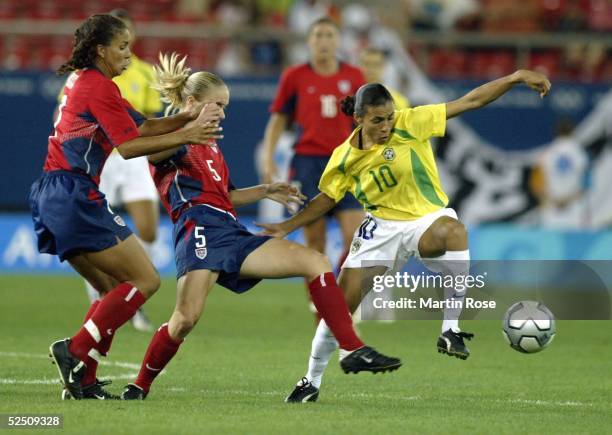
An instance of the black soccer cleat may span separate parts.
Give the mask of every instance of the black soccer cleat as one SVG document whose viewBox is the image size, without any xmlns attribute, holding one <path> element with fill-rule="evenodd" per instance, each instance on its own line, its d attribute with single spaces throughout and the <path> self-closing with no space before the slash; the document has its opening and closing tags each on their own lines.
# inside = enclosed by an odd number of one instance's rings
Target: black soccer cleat
<svg viewBox="0 0 612 435">
<path fill-rule="evenodd" d="M 127 384 L 121 396 L 121 400 L 144 400 L 148 393 L 141 388 L 135 384 Z"/>
<path fill-rule="evenodd" d="M 319 389 L 313 385 L 305 376 L 300 381 L 295 387 L 291 394 L 285 398 L 285 403 L 299 403 L 314 402 L 318 399 L 319 393 Z"/>
<path fill-rule="evenodd" d="M 113 382 L 109 380 L 103 381 L 96 379 L 95 383 L 88 386 L 82 387 L 83 399 L 104 400 L 120 400 L 121 397 L 113 394 L 104 389 L 103 387 L 112 383 Z M 70 394 L 67 389 L 63 389 L 62 394 L 62 400 L 69 400 L 72 398 Z"/>
<path fill-rule="evenodd" d="M 444 353 L 450 356 L 454 356 L 464 360 L 469 357 L 470 353 L 464 342 L 464 338 L 470 340 L 474 337 L 474 333 L 461 332 L 455 332 L 450 328 L 439 336 L 437 343 L 437 348 L 439 353 Z"/>
<path fill-rule="evenodd" d="M 81 381 L 86 371 L 86 367 L 85 363 L 74 357 L 69 351 L 70 339 L 62 339 L 51 344 L 49 355 L 57 366 L 61 381 L 70 394 L 74 399 L 79 400 L 83 398 L 83 394 Z"/>
<path fill-rule="evenodd" d="M 368 371 L 374 373 L 397 370 L 402 364 L 399 358 L 385 356 L 369 346 L 365 346 L 354 351 L 343 358 L 340 362 L 342 370 L 346 373 L 357 373 L 363 371 Z"/>
</svg>

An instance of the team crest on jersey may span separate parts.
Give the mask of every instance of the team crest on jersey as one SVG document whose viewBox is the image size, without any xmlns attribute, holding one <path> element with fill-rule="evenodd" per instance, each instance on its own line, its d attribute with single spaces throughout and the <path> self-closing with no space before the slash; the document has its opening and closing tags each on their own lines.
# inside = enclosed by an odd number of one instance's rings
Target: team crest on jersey
<svg viewBox="0 0 612 435">
<path fill-rule="evenodd" d="M 114 218 L 115 223 L 121 226 L 125 227 L 126 225 L 124 221 L 121 217 L 122 216 L 116 215 Z"/>
<path fill-rule="evenodd" d="M 393 148 L 389 147 L 388 147 L 384 149 L 382 155 L 386 161 L 393 161 L 396 155 Z"/>
<path fill-rule="evenodd" d="M 339 89 L 341 93 L 345 94 L 349 93 L 351 89 L 351 85 L 350 81 L 346 80 L 341 80 L 339 81 L 338 82 L 338 89 Z"/>
<path fill-rule="evenodd" d="M 358 252 L 361 246 L 361 242 L 359 239 L 355 239 L 352 243 L 351 245 L 350 252 L 352 254 L 354 254 Z"/>
<path fill-rule="evenodd" d="M 202 260 L 207 257 L 207 248 L 205 247 L 200 247 L 202 248 L 197 248 L 195 249 L 195 253 L 196 257 Z"/>
</svg>

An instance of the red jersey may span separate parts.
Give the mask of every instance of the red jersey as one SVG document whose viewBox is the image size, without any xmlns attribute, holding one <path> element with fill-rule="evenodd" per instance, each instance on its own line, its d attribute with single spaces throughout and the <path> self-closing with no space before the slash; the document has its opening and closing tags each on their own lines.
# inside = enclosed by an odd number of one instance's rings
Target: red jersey
<svg viewBox="0 0 612 435">
<path fill-rule="evenodd" d="M 197 205 L 207 205 L 229 213 L 237 217 L 229 196 L 229 191 L 234 189 L 229 176 L 229 170 L 219 147 L 215 145 L 183 145 L 177 153 L 165 160 L 150 165 L 152 175 L 162 202 L 173 222 L 177 221 L 184 209 Z"/>
<path fill-rule="evenodd" d="M 335 148 L 343 142 L 349 136 L 353 129 L 353 119 L 341 112 L 340 102 L 344 97 L 355 94 L 359 87 L 366 83 L 362 71 L 354 66 L 340 62 L 338 72 L 330 76 L 321 76 L 314 71 L 310 64 L 303 64 L 288 68 L 282 75 L 276 97 L 270 107 L 270 112 L 287 114 L 297 127 L 298 138 L 295 147 L 295 154 L 313 156 L 330 156 Z"/>
<path fill-rule="evenodd" d="M 97 185 L 105 162 L 113 148 L 139 136 L 138 126 L 147 119 L 139 113 L 122 97 L 116 84 L 94 67 L 72 73 L 66 83 L 53 134 L 48 141 L 48 152 L 44 165 L 44 171 L 63 170 L 87 174 Z"/>
</svg>

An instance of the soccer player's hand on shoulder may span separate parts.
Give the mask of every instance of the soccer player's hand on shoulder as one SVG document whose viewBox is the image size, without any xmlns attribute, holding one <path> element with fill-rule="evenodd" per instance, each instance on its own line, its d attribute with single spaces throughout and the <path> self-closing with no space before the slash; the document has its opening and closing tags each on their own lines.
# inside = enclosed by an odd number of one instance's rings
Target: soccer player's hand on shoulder
<svg viewBox="0 0 612 435">
<path fill-rule="evenodd" d="M 284 182 L 275 182 L 267 185 L 266 194 L 266 198 L 267 198 L 280 203 L 290 208 L 292 204 L 302 205 L 307 198 L 297 187 Z"/>
<path fill-rule="evenodd" d="M 520 70 L 516 72 L 519 74 L 519 79 L 528 86 L 539 93 L 541 97 L 546 96 L 549 92 L 551 87 L 551 83 L 547 77 L 543 74 L 534 71 L 528 70 Z"/>
</svg>

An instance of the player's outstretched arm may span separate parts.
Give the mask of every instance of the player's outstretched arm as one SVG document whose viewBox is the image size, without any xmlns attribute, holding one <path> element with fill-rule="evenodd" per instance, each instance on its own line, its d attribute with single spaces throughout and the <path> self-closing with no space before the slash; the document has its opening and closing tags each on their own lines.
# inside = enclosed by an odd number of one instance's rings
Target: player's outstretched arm
<svg viewBox="0 0 612 435">
<path fill-rule="evenodd" d="M 176 150 L 177 147 L 187 143 L 196 144 L 204 144 L 213 139 L 221 139 L 223 136 L 219 134 L 221 130 L 219 126 L 215 124 L 209 124 L 205 125 L 195 124 L 194 125 L 163 135 L 143 137 L 141 136 L 126 142 L 117 147 L 117 150 L 124 159 L 129 159 L 142 156 L 155 155 L 160 156 L 162 152 L 169 152 L 168 156 L 172 155 Z"/>
<path fill-rule="evenodd" d="M 220 110 L 216 105 L 210 104 L 205 104 L 202 108 L 195 107 L 191 110 L 186 110 L 174 115 L 157 118 L 148 119 L 140 125 L 138 129 L 141 136 L 156 136 L 170 133 L 183 127 L 187 124 L 192 121 L 196 123 L 205 124 L 213 123 L 218 124 L 220 117 Z"/>
<path fill-rule="evenodd" d="M 265 130 L 262 149 L 263 155 L 261 172 L 262 174 L 262 181 L 265 183 L 272 183 L 277 173 L 277 169 L 274 160 L 275 151 L 280 137 L 287 126 L 288 120 L 288 116 L 281 113 L 273 113 L 270 117 Z"/>
<path fill-rule="evenodd" d="M 336 201 L 324 193 L 319 193 L 305 208 L 295 215 L 283 222 L 275 224 L 259 223 L 257 225 L 264 229 L 263 234 L 270 235 L 277 237 L 283 237 L 288 234 L 297 229 L 313 222 L 324 215 L 336 206 Z"/>
<path fill-rule="evenodd" d="M 477 109 L 490 103 L 504 94 L 517 84 L 523 83 L 539 93 L 541 97 L 546 96 L 551 88 L 551 83 L 545 75 L 529 70 L 518 70 L 512 74 L 487 83 L 479 87 L 474 89 L 462 97 L 446 104 L 447 119 L 457 116 L 469 110 Z"/>
<path fill-rule="evenodd" d="M 307 198 L 302 194 L 298 188 L 287 183 L 279 182 L 259 185 L 241 189 L 234 189 L 229 192 L 230 198 L 234 207 L 238 207 L 256 202 L 265 198 L 278 202 L 288 207 L 292 204 L 297 204 L 302 205 Z"/>
</svg>

